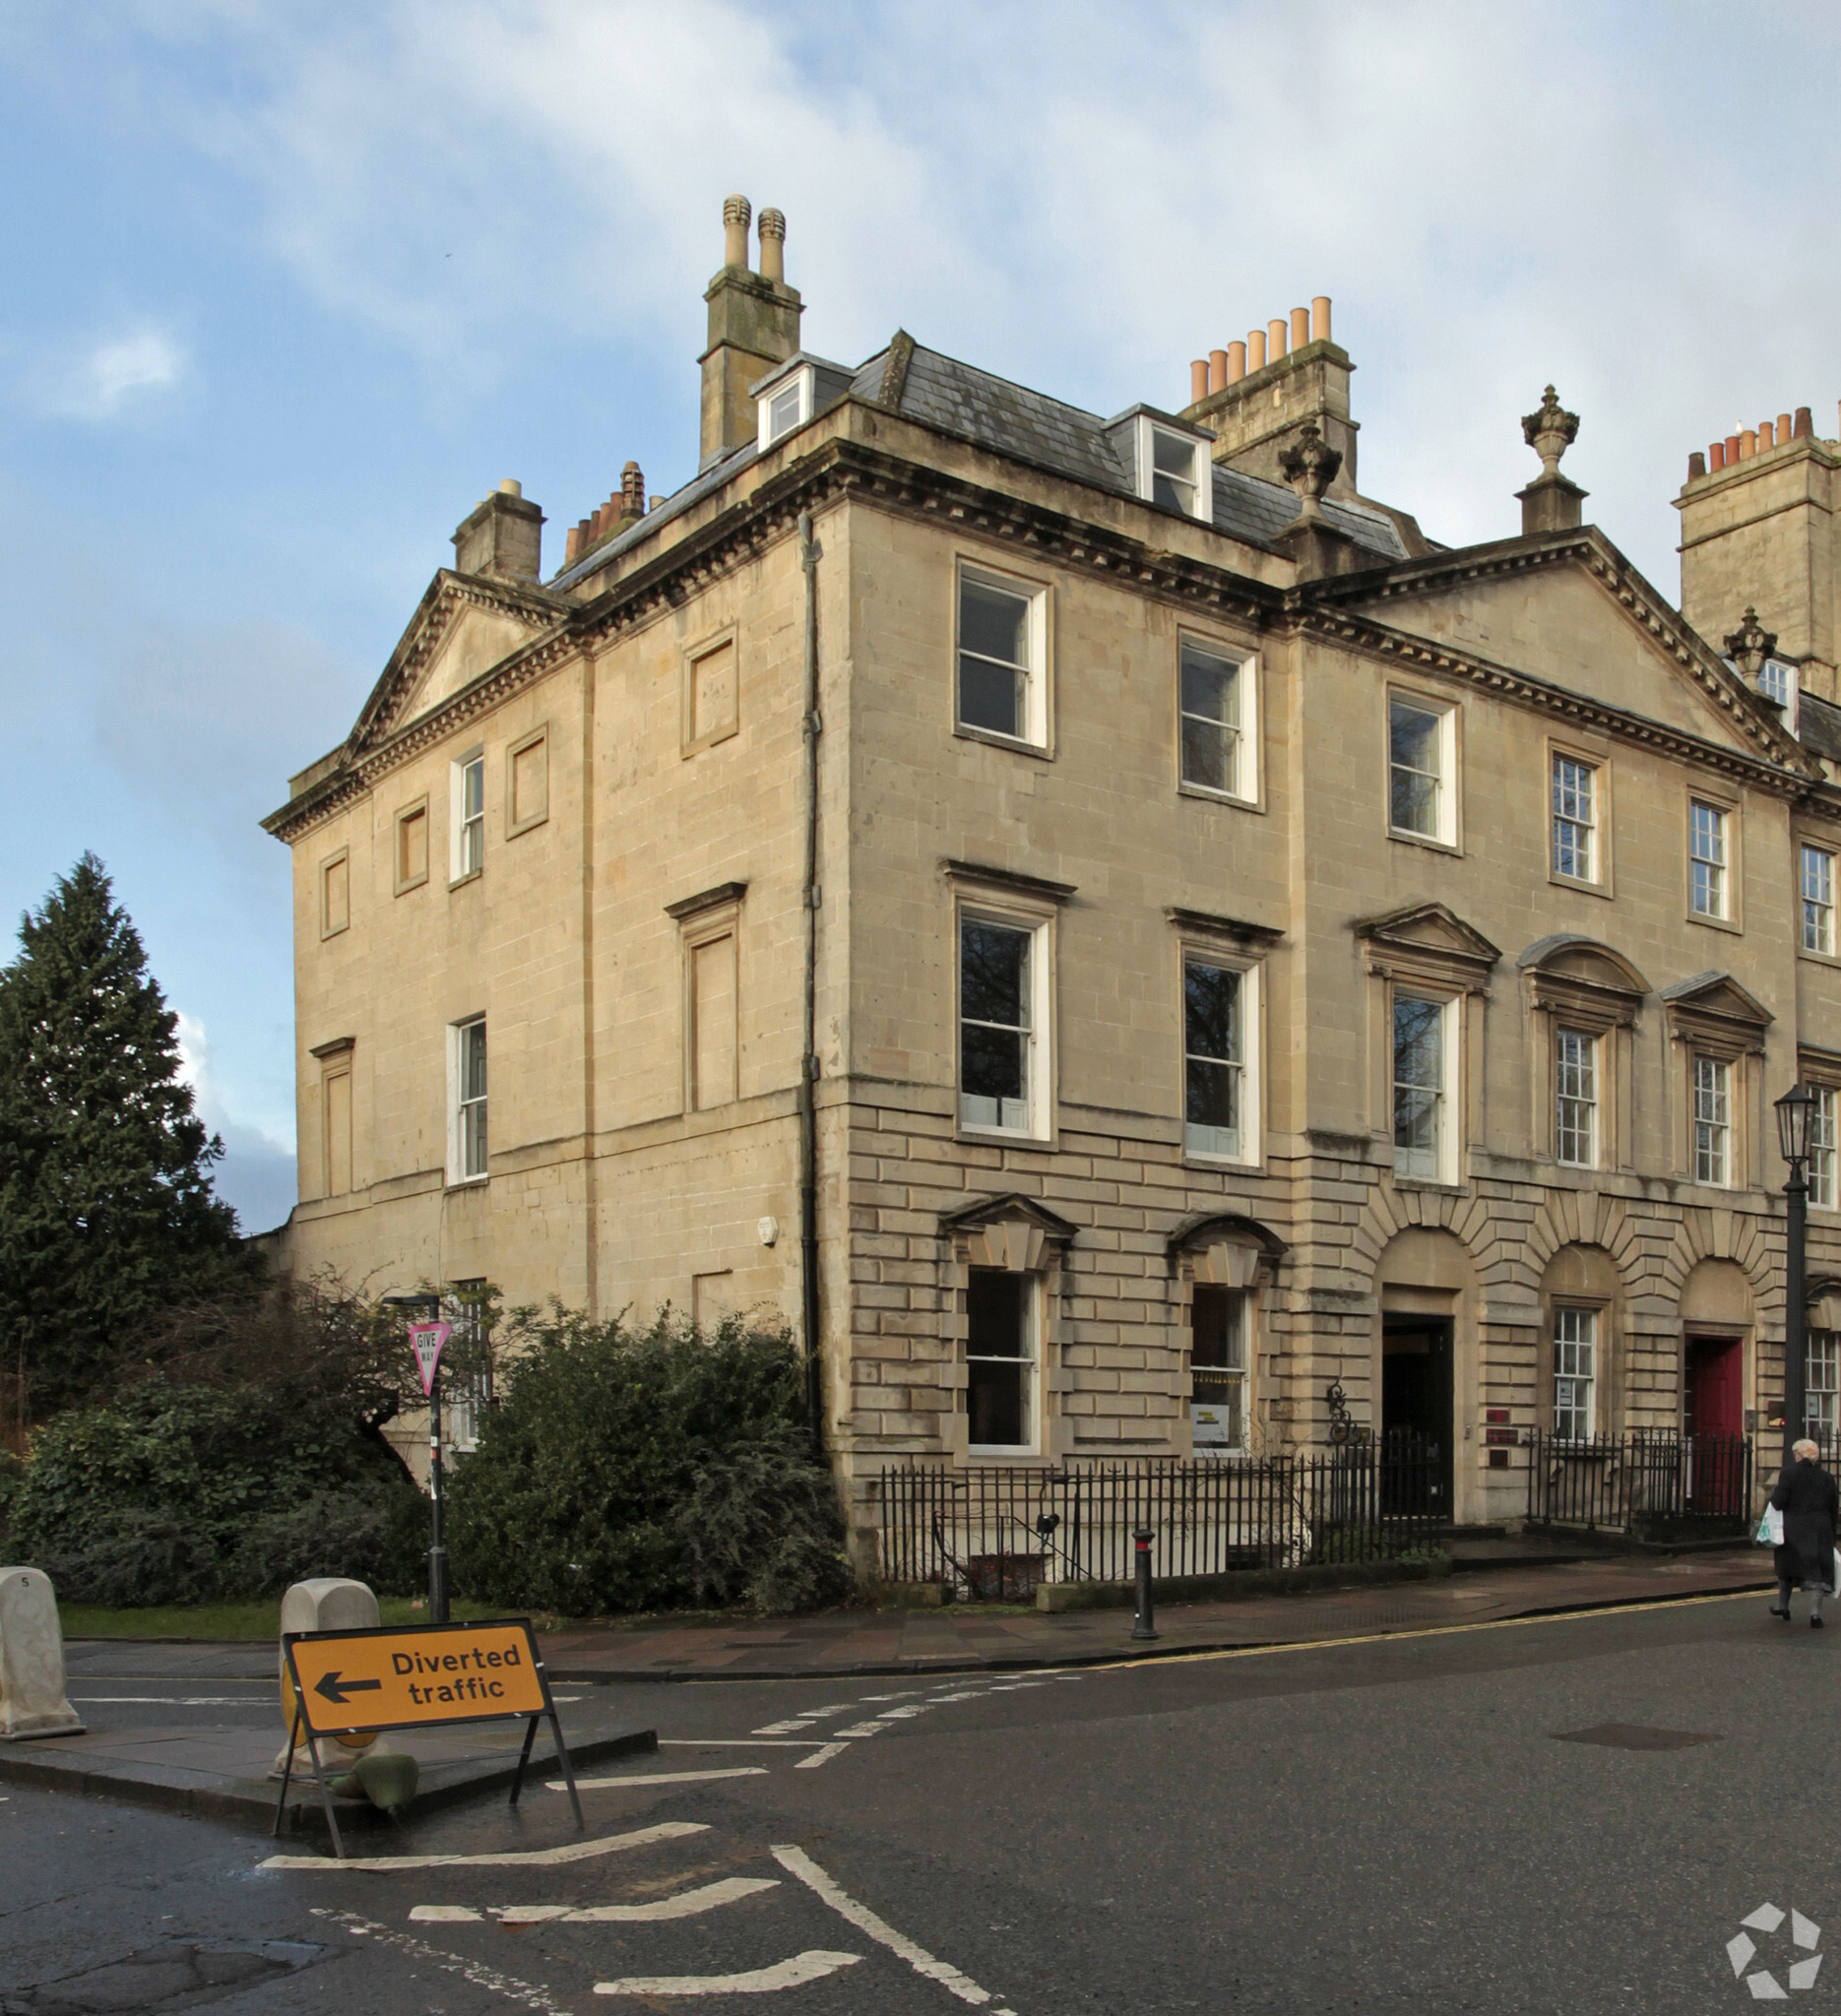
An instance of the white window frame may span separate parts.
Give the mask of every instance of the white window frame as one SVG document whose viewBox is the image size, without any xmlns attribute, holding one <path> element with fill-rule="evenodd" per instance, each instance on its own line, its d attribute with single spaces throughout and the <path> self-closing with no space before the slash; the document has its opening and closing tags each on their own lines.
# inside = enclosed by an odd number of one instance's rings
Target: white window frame
<svg viewBox="0 0 1841 2016">
<path fill-rule="evenodd" d="M 1556 1024 L 1555 1032 L 1554 1068 L 1555 1102 L 1555 1157 L 1562 1166 L 1596 1168 L 1599 1165 L 1601 1082 L 1600 1061 L 1601 1040 L 1592 1033 Z"/>
<path fill-rule="evenodd" d="M 1191 942 L 1182 945 L 1179 968 L 1183 1152 L 1186 1160 L 1240 1166 L 1257 1166 L 1261 1160 L 1261 965 L 1229 955 L 1207 944 Z M 1199 1137 L 1223 1131 L 1192 1126 L 1188 1117 L 1188 1081 L 1192 1053 L 1189 1048 L 1187 1006 L 1187 975 L 1191 965 L 1236 975 L 1238 980 L 1238 1059 L 1227 1060 L 1238 1073 L 1238 1107 L 1240 1118 L 1238 1142 L 1231 1146 L 1207 1146 Z"/>
<path fill-rule="evenodd" d="M 954 923 L 954 1009 L 953 1024 L 955 1096 L 959 1129 L 964 1134 L 995 1139 L 1047 1140 L 1051 1132 L 1051 920 L 981 902 L 967 901 L 958 906 Z M 968 1104 L 975 1096 L 964 1090 L 964 931 L 967 924 L 986 924 L 1025 935 L 1030 939 L 1026 970 L 1029 990 L 1023 1071 L 1025 1112 L 1019 1123 L 971 1115 Z"/>
<path fill-rule="evenodd" d="M 1732 847 L 1731 842 L 1733 813 L 1729 807 L 1690 793 L 1688 800 L 1687 863 L 1689 914 L 1722 922 L 1731 920 Z M 1701 820 L 1701 813 L 1709 815 L 1711 826 Z M 1703 888 L 1708 900 L 1701 902 Z"/>
<path fill-rule="evenodd" d="M 1596 885 L 1600 879 L 1601 849 L 1599 845 L 1600 766 L 1566 749 L 1551 750 L 1551 786 L 1550 855 L 1552 871 L 1562 879 Z M 1562 829 L 1584 867 L 1562 865 Z M 1583 797 L 1578 789 L 1582 781 Z"/>
<path fill-rule="evenodd" d="M 476 746 L 453 760 L 450 769 L 450 884 L 458 884 L 481 872 L 484 864 L 484 787 L 485 767 L 483 746 Z M 478 811 L 470 813 L 467 806 L 468 780 L 475 775 L 478 782 Z"/>
<path fill-rule="evenodd" d="M 811 418 L 813 406 L 814 374 L 811 365 L 801 365 L 794 370 L 776 378 L 771 386 L 762 389 L 757 395 L 757 450 L 763 453 L 779 441 L 795 432 Z M 793 396 L 793 405 L 789 415 L 786 402 L 790 392 Z"/>
<path fill-rule="evenodd" d="M 1554 1435 L 1560 1441 L 1592 1440 L 1597 1431 L 1599 1378 L 1599 1309 L 1573 1305 L 1555 1305 L 1554 1312 Z"/>
<path fill-rule="evenodd" d="M 966 1340 L 968 1438 L 972 1414 L 971 1369 L 974 1364 L 1020 1365 L 1024 1384 L 1021 1412 L 1025 1440 L 1015 1443 L 981 1443 L 968 1440 L 967 1453 L 974 1456 L 1027 1456 L 1039 1452 L 1042 1440 L 1043 1354 L 1043 1283 L 1040 1275 L 1030 1271 L 976 1268 L 967 1270 L 967 1327 Z M 1023 1353 L 1019 1359 L 973 1354 L 970 1318 L 971 1281 L 973 1273 L 1002 1273 L 1022 1284 Z"/>
<path fill-rule="evenodd" d="M 1730 1188 L 1734 1183 L 1733 1123 L 1734 1068 L 1732 1061 L 1696 1051 L 1689 1056 L 1690 1145 L 1692 1180 L 1711 1187 Z"/>
<path fill-rule="evenodd" d="M 1806 1334 L 1805 1433 L 1812 1434 L 1831 1450 L 1841 1423 L 1841 1333 L 1812 1329 Z"/>
<path fill-rule="evenodd" d="M 1187 506 L 1158 504 L 1159 509 L 1177 509 L 1181 514 L 1204 523 L 1213 523 L 1212 464 L 1211 443 L 1141 413 L 1138 420 L 1137 488 L 1141 499 L 1157 504 L 1155 489 L 1157 474 L 1187 484 L 1190 494 Z M 1158 471 L 1155 460 L 1156 448 L 1160 439 L 1166 443 L 1178 444 L 1189 451 L 1190 474 L 1187 478 L 1176 477 L 1174 471 Z"/>
<path fill-rule="evenodd" d="M 1224 1367 L 1198 1367 L 1194 1360 L 1194 1296 L 1214 1285 L 1197 1283 L 1192 1287 L 1189 1323 L 1191 1446 L 1197 1454 L 1243 1455 L 1248 1451 L 1250 1422 L 1252 1292 L 1220 1288 L 1215 1291 L 1229 1296 L 1233 1313 L 1230 1336 L 1231 1348 L 1238 1349 L 1238 1362 Z M 1238 1437 L 1223 1432 L 1205 1432 L 1198 1424 L 1196 1383 L 1197 1373 L 1218 1372 L 1224 1384 L 1238 1384 Z"/>
<path fill-rule="evenodd" d="M 490 1050 L 488 1038 L 485 1055 L 487 1092 L 471 1099 L 466 1096 L 466 1050 L 470 1031 L 485 1029 L 486 1017 L 480 1013 L 448 1026 L 448 1186 L 457 1187 L 489 1180 L 489 1122 Z M 483 1152 L 477 1153 L 474 1131 L 468 1120 L 470 1111 L 477 1113 L 479 1135 L 483 1137 Z"/>
<path fill-rule="evenodd" d="M 1799 941 L 1803 952 L 1832 959 L 1836 953 L 1835 918 L 1835 873 L 1836 857 L 1834 851 L 1808 841 L 1799 842 Z M 1816 887 L 1811 889 L 1811 869 Z"/>
<path fill-rule="evenodd" d="M 1260 677 L 1258 657 L 1196 633 L 1184 632 L 1178 634 L 1176 657 L 1176 751 L 1179 791 L 1237 805 L 1257 805 L 1260 792 Z M 1237 720 L 1223 724 L 1207 716 L 1190 714 L 1184 706 L 1184 663 L 1190 653 L 1235 669 L 1233 688 Z M 1188 775 L 1186 768 L 1185 724 L 1191 721 L 1229 735 L 1228 760 L 1231 788 L 1218 787 Z"/>
<path fill-rule="evenodd" d="M 1390 688 L 1386 696 L 1384 766 L 1387 828 L 1390 837 L 1418 844 L 1453 848 L 1457 845 L 1458 793 L 1457 707 L 1452 703 L 1446 703 L 1416 692 Z M 1393 732 L 1395 713 L 1400 708 L 1434 720 L 1438 725 L 1436 740 L 1438 770 L 1434 773 L 1410 770 L 1411 775 L 1433 776 L 1434 788 L 1432 831 L 1394 825 L 1394 787 Z"/>
<path fill-rule="evenodd" d="M 1049 612 L 1048 587 L 964 560 L 955 571 L 951 685 L 954 727 L 957 733 L 1006 746 L 1046 752 L 1048 746 L 1048 682 L 1047 671 Z M 961 640 L 964 587 L 967 583 L 1013 597 L 1028 603 L 1025 631 L 1026 663 L 1014 668 L 1024 673 L 1023 733 L 1015 735 L 965 720 L 961 703 L 960 674 L 965 648 Z M 975 653 L 985 663 L 1005 663 Z"/>
<path fill-rule="evenodd" d="M 1458 1179 L 1459 1091 L 1459 1051 L 1462 1023 L 1462 996 L 1446 998 L 1409 985 L 1391 988 L 1388 1005 L 1388 1110 L 1395 1175 L 1409 1180 L 1455 1184 Z M 1403 1146 L 1398 1139 L 1397 1099 L 1403 1084 L 1399 1077 L 1398 1004 L 1404 1001 L 1419 1002 L 1437 1010 L 1440 1042 L 1439 1081 L 1435 1086 L 1407 1088 L 1418 1092 L 1432 1091 L 1436 1101 L 1434 1114 L 1436 1137 L 1428 1162 L 1423 1160 L 1426 1152 Z"/>
<path fill-rule="evenodd" d="M 1841 1095 L 1834 1086 L 1815 1085 L 1810 1087 L 1816 1102 L 1812 1110 L 1807 1174 L 1809 1207 L 1831 1211 L 1837 1209 L 1838 1108 L 1841 1104 Z"/>
</svg>

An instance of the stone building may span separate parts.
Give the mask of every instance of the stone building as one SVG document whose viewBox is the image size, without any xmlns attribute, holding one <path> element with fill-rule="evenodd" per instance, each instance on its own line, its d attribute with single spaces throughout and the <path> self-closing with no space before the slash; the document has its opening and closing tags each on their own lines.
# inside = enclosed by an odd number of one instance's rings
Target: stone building
<svg viewBox="0 0 1841 2016">
<path fill-rule="evenodd" d="M 860 1531 L 873 1477 L 910 1455 L 970 1465 L 1290 1448 L 1323 1441 L 1336 1383 L 1357 1422 L 1434 1435 L 1460 1522 L 1517 1515 L 1526 1432 L 1761 1425 L 1782 1394 L 1783 1208 L 1770 1102 L 1801 1077 L 1822 1091 L 1811 1226 L 1813 1409 L 1832 1415 L 1841 1245 L 1834 1150 L 1841 1031 L 1834 874 L 1841 844 L 1833 500 L 1841 451 L 1799 415 L 1696 460 L 1682 495 L 1684 615 L 1593 526 L 1559 460 L 1578 425 L 1552 395 L 1522 424 L 1542 461 L 1501 539 L 1451 550 L 1359 488 L 1350 373 L 1323 298 L 1193 365 L 1188 405 L 1096 416 L 925 348 L 904 333 L 856 366 L 803 350 L 779 213 L 763 211 L 752 272 L 746 202 L 728 202 L 726 262 L 710 284 L 697 475 L 650 500 L 635 467 L 543 574 L 540 510 L 508 482 L 470 513 L 346 742 L 298 775 L 267 826 L 294 857 L 300 1200 L 286 1235 L 289 1265 L 361 1282 L 491 1279 L 512 1301 L 775 1312 L 809 1340 L 828 1441 Z"/>
</svg>

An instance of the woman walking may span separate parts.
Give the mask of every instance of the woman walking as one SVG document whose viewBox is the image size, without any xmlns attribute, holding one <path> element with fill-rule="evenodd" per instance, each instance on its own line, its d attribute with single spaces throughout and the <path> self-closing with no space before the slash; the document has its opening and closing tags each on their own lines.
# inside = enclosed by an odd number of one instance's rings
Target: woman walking
<svg viewBox="0 0 1841 2016">
<path fill-rule="evenodd" d="M 1789 1622 L 1792 1586 L 1800 1583 L 1809 1596 L 1809 1627 L 1822 1629 L 1821 1603 L 1824 1590 L 1833 1593 L 1837 1515 L 1841 1500 L 1835 1480 L 1819 1467 L 1819 1445 L 1807 1437 L 1793 1444 L 1793 1462 L 1785 1467 L 1768 1503 L 1783 1514 L 1784 1540 L 1773 1551 L 1779 1599 L 1771 1613 Z"/>
</svg>

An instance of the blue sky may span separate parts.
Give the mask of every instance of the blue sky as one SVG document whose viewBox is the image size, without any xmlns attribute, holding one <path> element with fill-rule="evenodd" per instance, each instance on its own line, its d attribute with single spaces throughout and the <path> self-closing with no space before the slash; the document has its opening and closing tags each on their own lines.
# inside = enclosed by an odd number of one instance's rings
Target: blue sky
<svg viewBox="0 0 1841 2016">
<path fill-rule="evenodd" d="M 1518 426 L 1550 378 L 1584 421 L 1566 471 L 1593 493 L 1587 511 L 1667 594 L 1677 592 L 1675 496 L 1690 447 L 1800 404 L 1837 430 L 1834 83 L 1841 17 L 1818 7 L 1343 5 L 751 7 L 709 0 L 374 0 L 295 6 L 245 0 L 12 0 L 0 13 L 0 691 L 12 751 L 0 911 L 15 917 L 88 846 L 107 862 L 183 1026 L 205 1111 L 229 1146 L 221 1184 L 252 1228 L 279 1221 L 292 1199 L 291 990 L 286 854 L 257 828 L 293 771 L 341 739 L 472 503 L 509 474 L 549 513 L 545 565 L 633 457 L 659 492 L 693 472 L 703 287 L 721 259 L 720 201 L 732 188 L 784 209 L 808 347 L 856 361 L 902 325 L 922 341 L 1102 411 L 1186 399 L 1187 360 L 1323 292 L 1355 361 L 1362 483 L 1453 543 L 1510 534 L 1533 462 Z"/>
</svg>

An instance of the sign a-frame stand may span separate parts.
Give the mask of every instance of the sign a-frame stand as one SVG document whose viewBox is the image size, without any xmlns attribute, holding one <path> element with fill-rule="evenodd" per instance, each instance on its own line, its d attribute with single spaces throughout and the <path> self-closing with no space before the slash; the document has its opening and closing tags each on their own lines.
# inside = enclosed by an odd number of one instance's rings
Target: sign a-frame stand
<svg viewBox="0 0 1841 2016">
<path fill-rule="evenodd" d="M 522 1719 L 527 1725 L 509 1800 L 516 1806 L 540 1722 L 550 1726 L 578 1828 L 585 1826 L 571 1764 L 543 1665 L 528 1619 L 284 1635 L 282 1648 L 291 1688 L 292 1724 L 272 1835 L 280 1835 L 296 1748 L 305 1736 L 336 1854 L 346 1858 L 319 1744 L 322 1739 L 357 1733 Z"/>
</svg>

